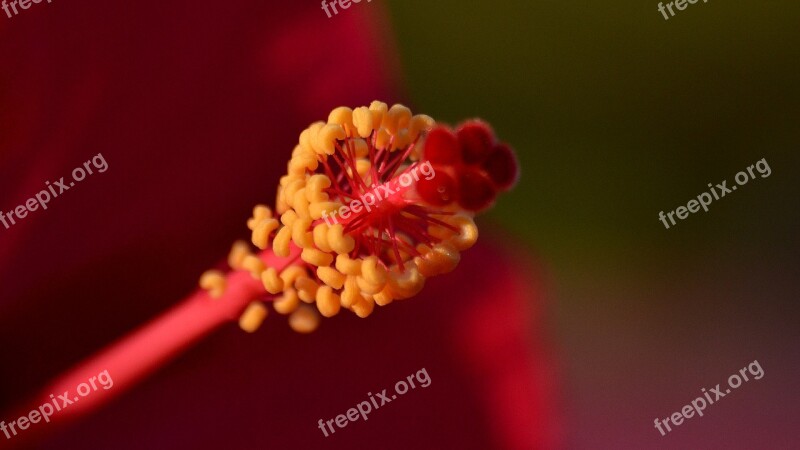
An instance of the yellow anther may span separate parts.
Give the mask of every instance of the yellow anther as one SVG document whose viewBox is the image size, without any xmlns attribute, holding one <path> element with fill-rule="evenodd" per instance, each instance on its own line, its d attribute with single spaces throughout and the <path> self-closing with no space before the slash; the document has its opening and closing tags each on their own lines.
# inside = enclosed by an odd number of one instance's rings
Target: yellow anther
<svg viewBox="0 0 800 450">
<path fill-rule="evenodd" d="M 249 271 L 255 279 L 261 279 L 261 275 L 266 269 L 264 262 L 258 257 L 252 254 L 246 256 L 242 262 L 242 269 Z"/>
<path fill-rule="evenodd" d="M 455 246 L 447 242 L 443 242 L 434 246 L 433 251 L 434 258 L 438 260 L 443 271 L 440 273 L 448 273 L 455 269 L 460 260 L 460 253 L 455 247 Z"/>
<path fill-rule="evenodd" d="M 372 165 L 368 159 L 364 158 L 356 159 L 356 170 L 359 175 L 363 178 L 370 174 L 370 170 Z M 349 167 L 348 170 L 353 171 Z"/>
<path fill-rule="evenodd" d="M 395 133 L 393 143 L 390 151 L 394 152 L 398 150 L 404 149 L 410 144 L 412 140 L 409 133 L 407 129 L 401 129 Z"/>
<path fill-rule="evenodd" d="M 326 253 L 314 248 L 304 248 L 301 254 L 301 259 L 306 262 L 314 266 L 326 266 L 330 265 L 333 261 L 333 255 Z"/>
<path fill-rule="evenodd" d="M 420 133 L 426 132 L 433 128 L 435 122 L 432 118 L 428 116 L 423 114 L 413 116 L 409 125 L 409 133 L 412 141 L 418 137 Z"/>
<path fill-rule="evenodd" d="M 343 234 L 343 225 L 338 223 L 329 228 L 327 235 L 327 241 L 332 250 L 339 254 L 346 254 L 354 250 L 355 245 L 355 241 L 351 236 Z"/>
<path fill-rule="evenodd" d="M 387 112 L 383 120 L 382 126 L 388 130 L 390 134 L 396 135 L 400 129 L 407 127 L 411 119 L 411 111 L 406 107 L 400 104 L 395 104 Z"/>
<path fill-rule="evenodd" d="M 269 237 L 271 233 L 277 229 L 280 225 L 277 219 L 271 218 L 263 219 L 253 230 L 251 239 L 253 244 L 260 249 L 266 249 L 269 245 Z"/>
<path fill-rule="evenodd" d="M 314 227 L 312 234 L 315 246 L 319 249 L 324 252 L 331 252 L 332 250 L 328 243 L 327 232 L 328 234 L 328 225 L 324 223 L 320 223 Z"/>
<path fill-rule="evenodd" d="M 419 293 L 423 288 L 425 283 L 425 278 L 413 264 L 410 264 L 405 267 L 405 270 L 401 272 L 396 268 L 388 272 L 389 276 L 389 280 L 387 284 L 394 299 L 403 299 L 412 297 Z"/>
<path fill-rule="evenodd" d="M 233 245 L 228 257 L 228 263 L 231 268 L 237 270 L 241 269 L 244 258 L 248 255 L 251 254 L 250 249 L 247 243 L 243 241 L 236 241 Z"/>
<path fill-rule="evenodd" d="M 311 225 L 312 220 L 309 217 L 304 219 L 299 219 L 294 222 L 292 226 L 292 239 L 297 246 L 303 248 L 314 248 L 314 241 L 311 232 L 308 231 Z"/>
<path fill-rule="evenodd" d="M 365 139 L 358 138 L 352 140 L 352 145 L 354 149 L 356 158 L 366 158 L 369 154 L 369 150 L 368 145 Z"/>
<path fill-rule="evenodd" d="M 293 265 L 288 267 L 281 272 L 280 277 L 283 281 L 284 285 L 284 290 L 294 285 L 295 281 L 300 277 L 307 277 L 308 273 L 306 269 L 302 266 L 297 265 Z"/>
<path fill-rule="evenodd" d="M 319 131 L 326 123 L 319 121 L 313 123 L 305 130 L 300 134 L 299 144 L 303 147 L 314 151 L 314 142 Z"/>
<path fill-rule="evenodd" d="M 347 136 L 347 134 L 342 126 L 337 124 L 327 124 L 321 129 L 316 138 L 314 148 L 317 153 L 320 154 L 332 155 L 336 150 L 336 144 L 337 140 L 344 140 Z"/>
<path fill-rule="evenodd" d="M 362 297 L 360 290 L 357 283 L 357 277 L 353 276 L 348 276 L 344 284 L 344 288 L 341 295 L 341 300 L 342 306 L 349 308 L 357 302 L 361 301 Z"/>
<path fill-rule="evenodd" d="M 289 210 L 282 214 L 280 218 L 281 223 L 287 227 L 291 227 L 294 222 L 298 217 L 295 211 L 293 210 Z"/>
<path fill-rule="evenodd" d="M 369 283 L 375 285 L 383 285 L 386 281 L 386 270 L 378 261 L 377 257 L 373 255 L 363 259 L 361 269 L 363 278 Z"/>
<path fill-rule="evenodd" d="M 272 212 L 270 208 L 264 205 L 259 204 L 253 208 L 253 215 L 247 222 L 247 226 L 250 230 L 254 230 L 263 220 L 267 219 L 272 218 Z"/>
<path fill-rule="evenodd" d="M 369 316 L 373 311 L 375 306 L 375 302 L 372 298 L 368 297 L 362 297 L 361 301 L 360 301 L 352 306 L 352 309 L 359 318 L 365 318 Z"/>
<path fill-rule="evenodd" d="M 316 154 L 307 154 L 303 153 L 292 157 L 287 167 L 289 174 L 300 175 L 304 174 L 307 171 L 312 171 L 316 170 L 319 164 L 319 160 L 317 159 Z"/>
<path fill-rule="evenodd" d="M 383 290 L 385 286 L 385 283 L 375 284 L 377 283 L 370 283 L 369 281 L 365 280 L 363 276 L 359 276 L 355 279 L 357 279 L 357 284 L 360 290 L 364 293 L 371 295 L 377 294 Z"/>
<path fill-rule="evenodd" d="M 240 317 L 239 322 L 239 326 L 245 331 L 249 333 L 255 332 L 261 325 L 268 314 L 268 309 L 261 303 L 256 301 L 249 304 L 244 312 Z"/>
<path fill-rule="evenodd" d="M 373 124 L 373 129 L 378 129 L 381 125 L 383 121 L 384 117 L 388 110 L 388 106 L 386 103 L 378 101 L 374 101 L 370 104 L 369 108 L 372 114 Z"/>
<path fill-rule="evenodd" d="M 324 191 L 331 186 L 331 181 L 325 174 L 317 174 L 310 176 L 306 184 L 306 197 L 309 203 L 327 201 L 329 196 Z"/>
<path fill-rule="evenodd" d="M 369 137 L 374 129 L 373 111 L 366 107 L 358 107 L 353 112 L 353 123 L 357 129 L 358 135 L 364 138 Z"/>
<path fill-rule="evenodd" d="M 266 291 L 272 294 L 278 294 L 283 290 L 284 286 L 284 282 L 279 276 L 275 268 L 270 267 L 265 270 L 262 274 L 261 279 Z"/>
<path fill-rule="evenodd" d="M 341 289 L 345 282 L 346 276 L 341 273 L 334 268 L 328 267 L 322 266 L 324 267 L 318 267 L 316 273 L 320 280 L 327 285 L 335 289 Z"/>
<path fill-rule="evenodd" d="M 312 332 L 318 328 L 320 321 L 319 315 L 314 308 L 306 305 L 300 305 L 300 307 L 289 316 L 289 326 L 296 332 L 305 334 Z"/>
<path fill-rule="evenodd" d="M 352 130 L 356 127 L 353 126 L 353 111 L 351 108 L 342 106 L 343 107 L 338 107 L 331 111 L 328 117 L 328 124 L 336 124 L 340 125 L 347 131 Z"/>
<path fill-rule="evenodd" d="M 460 254 L 453 244 L 447 242 L 443 242 L 436 245 L 432 249 L 422 246 L 418 246 L 418 250 L 422 253 L 422 257 L 415 257 L 414 261 L 419 270 L 422 275 L 427 277 L 447 273 L 454 270 L 460 260 Z"/>
<path fill-rule="evenodd" d="M 289 206 L 293 206 L 294 197 L 297 191 L 305 187 L 305 179 L 296 179 L 288 184 L 283 191 L 283 197 L 285 201 Z"/>
<path fill-rule="evenodd" d="M 294 286 L 297 291 L 299 298 L 305 302 L 310 303 L 314 301 L 317 293 L 320 287 L 318 283 L 306 276 L 299 276 L 295 281 Z"/>
<path fill-rule="evenodd" d="M 304 187 L 295 193 L 292 205 L 297 214 L 299 218 L 306 218 L 310 216 L 309 209 L 309 202 L 306 196 Z"/>
<path fill-rule="evenodd" d="M 386 128 L 382 127 L 377 131 L 376 142 L 375 146 L 380 149 L 386 149 L 391 142 L 392 136 Z"/>
<path fill-rule="evenodd" d="M 323 211 L 326 215 L 330 215 L 333 211 L 337 211 L 341 208 L 342 204 L 340 202 L 332 201 L 328 201 L 324 202 L 316 202 L 309 205 L 309 212 L 311 217 L 315 220 L 323 218 Z"/>
<path fill-rule="evenodd" d="M 463 251 L 472 247 L 478 239 L 478 229 L 474 221 L 469 217 L 461 215 L 455 215 L 448 222 L 459 228 L 459 233 L 453 236 L 449 241 L 458 251 Z"/>
<path fill-rule="evenodd" d="M 277 313 L 285 315 L 289 314 L 295 311 L 298 307 L 300 303 L 297 293 L 294 289 L 287 289 L 283 294 L 283 295 L 273 301 L 273 306 Z"/>
<path fill-rule="evenodd" d="M 330 286 L 322 286 L 317 290 L 316 297 L 317 308 L 324 317 L 334 317 L 340 310 L 341 306 L 340 297 L 336 294 L 335 294 Z"/>
<path fill-rule="evenodd" d="M 278 232 L 275 237 L 273 241 L 273 250 L 276 255 L 282 257 L 288 257 L 290 252 L 291 231 L 291 227 L 287 226 L 283 226 Z"/>
<path fill-rule="evenodd" d="M 219 298 L 223 295 L 226 285 L 226 280 L 223 273 L 217 270 L 208 270 L 202 274 L 199 283 L 200 287 L 208 292 L 211 298 Z"/>
<path fill-rule="evenodd" d="M 387 285 L 382 291 L 373 295 L 374 302 L 380 306 L 385 306 L 391 303 L 394 299 L 391 293 L 391 288 Z"/>
<path fill-rule="evenodd" d="M 361 269 L 362 259 L 352 259 L 346 254 L 339 254 L 336 258 L 336 262 L 335 266 L 338 271 L 345 274 L 354 276 L 361 275 Z"/>
</svg>

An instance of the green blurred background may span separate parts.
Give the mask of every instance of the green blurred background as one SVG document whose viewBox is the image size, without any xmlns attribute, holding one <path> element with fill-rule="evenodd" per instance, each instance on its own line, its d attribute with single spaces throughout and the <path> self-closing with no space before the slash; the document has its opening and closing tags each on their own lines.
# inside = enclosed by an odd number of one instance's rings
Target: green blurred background
<svg viewBox="0 0 800 450">
<path fill-rule="evenodd" d="M 769 442 L 773 449 L 800 440 L 795 424 L 800 418 L 796 381 L 800 366 L 798 316 L 798 185 L 800 120 L 800 3 L 787 1 L 699 2 L 665 21 L 654 1 L 497 1 L 485 2 L 401 0 L 388 2 L 406 84 L 415 109 L 450 123 L 478 115 L 493 124 L 499 136 L 516 147 L 522 164 L 522 179 L 515 191 L 501 200 L 488 218 L 529 245 L 542 260 L 554 286 L 550 329 L 563 362 L 565 422 L 570 446 L 585 448 L 651 448 L 655 446 L 749 448 Z M 662 439 L 653 428 L 653 418 L 663 417 L 695 397 L 701 387 L 716 384 L 757 357 L 767 372 L 762 390 L 749 386 L 714 415 Z M 658 211 L 672 211 L 724 179 L 731 185 L 735 174 L 765 157 L 773 175 L 754 180 L 668 230 L 658 221 Z M 737 422 L 762 431 L 748 435 L 735 431 Z"/>
</svg>

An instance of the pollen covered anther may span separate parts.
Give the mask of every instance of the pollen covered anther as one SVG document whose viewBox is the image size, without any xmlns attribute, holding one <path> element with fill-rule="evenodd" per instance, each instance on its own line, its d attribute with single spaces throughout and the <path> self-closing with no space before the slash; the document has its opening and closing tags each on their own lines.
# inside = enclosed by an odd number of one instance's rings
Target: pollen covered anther
<svg viewBox="0 0 800 450">
<path fill-rule="evenodd" d="M 265 205 L 256 205 L 247 223 L 252 244 L 263 252 L 256 256 L 245 242 L 235 242 L 227 260 L 232 270 L 249 272 L 263 287 L 263 296 L 255 296 L 240 317 L 240 327 L 252 333 L 267 316 L 269 302 L 277 313 L 287 315 L 290 327 L 301 334 L 316 330 L 321 316 L 332 317 L 346 309 L 361 318 L 371 315 L 376 307 L 418 295 L 428 278 L 455 270 L 463 252 L 475 244 L 479 233 L 473 215 L 492 206 L 498 194 L 511 188 L 518 178 L 518 165 L 511 147 L 499 141 L 487 123 L 474 118 L 454 128 L 439 124 L 427 115 L 414 115 L 407 107 L 375 101 L 368 106 L 335 108 L 324 121 L 315 122 L 303 130 L 288 162 L 286 175 L 280 178 L 274 211 Z M 201 276 L 200 285 L 214 298 L 224 295 L 226 276 L 220 272 L 210 271 Z"/>
</svg>

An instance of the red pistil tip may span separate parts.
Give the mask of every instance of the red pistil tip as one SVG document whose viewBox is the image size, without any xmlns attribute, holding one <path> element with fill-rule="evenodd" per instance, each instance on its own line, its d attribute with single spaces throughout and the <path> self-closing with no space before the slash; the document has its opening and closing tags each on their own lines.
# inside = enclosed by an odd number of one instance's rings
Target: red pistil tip
<svg viewBox="0 0 800 450">
<path fill-rule="evenodd" d="M 301 133 L 284 177 L 280 180 L 275 211 L 263 205 L 257 206 L 247 223 L 253 245 L 287 260 L 279 267 L 269 267 L 243 243 L 235 244 L 228 261 L 233 270 L 246 270 L 263 283 L 266 298 L 253 299 L 240 319 L 241 328 L 253 332 L 269 314 L 263 300 L 271 300 L 276 313 L 290 315 L 289 325 L 298 332 L 309 332 L 317 327 L 320 315 L 330 318 L 346 308 L 362 318 L 371 314 L 375 307 L 414 296 L 423 288 L 426 278 L 454 270 L 460 259 L 460 253 L 473 245 L 479 233 L 472 217 L 493 204 L 498 194 L 511 188 L 518 177 L 518 163 L 509 146 L 498 141 L 489 125 L 479 120 L 469 120 L 454 131 L 424 115 L 413 115 L 407 107 L 376 102 L 366 107 L 333 109 L 326 122 L 315 122 Z M 224 296 L 226 276 L 219 272 L 208 272 L 201 278 L 201 286 L 214 297 Z"/>
</svg>

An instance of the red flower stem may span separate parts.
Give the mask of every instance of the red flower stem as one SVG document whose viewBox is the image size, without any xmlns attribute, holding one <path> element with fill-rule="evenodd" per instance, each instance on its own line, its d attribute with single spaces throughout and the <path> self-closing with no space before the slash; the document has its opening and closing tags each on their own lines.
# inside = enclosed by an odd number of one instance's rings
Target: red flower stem
<svg viewBox="0 0 800 450">
<path fill-rule="evenodd" d="M 250 273 L 245 271 L 232 271 L 226 277 L 227 281 L 224 293 L 221 298 L 213 299 L 205 290 L 197 290 L 177 305 L 84 361 L 60 376 L 13 414 L 3 415 L 3 419 L 14 420 L 45 404 L 58 405 L 61 410 L 53 413 L 50 421 L 62 425 L 93 411 L 130 389 L 143 379 L 196 343 L 223 324 L 236 320 L 251 301 L 262 297 L 266 294 L 261 281 L 254 279 Z M 268 267 L 274 267 L 280 271 L 295 261 L 301 250 L 291 245 L 289 257 L 284 258 L 274 255 L 270 248 L 258 255 Z M 90 384 L 90 379 L 107 370 L 114 384 L 105 390 L 99 381 L 94 382 L 97 387 L 84 397 L 78 395 L 77 386 L 83 383 Z M 53 423 L 43 426 L 44 421 L 21 432 L 13 439 L 31 438 L 39 432 L 52 431 Z M 63 401 L 57 398 L 66 392 L 71 403 L 62 408 Z"/>
</svg>

